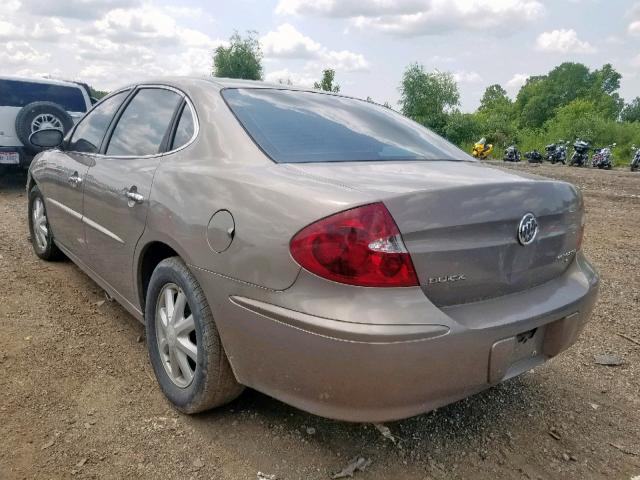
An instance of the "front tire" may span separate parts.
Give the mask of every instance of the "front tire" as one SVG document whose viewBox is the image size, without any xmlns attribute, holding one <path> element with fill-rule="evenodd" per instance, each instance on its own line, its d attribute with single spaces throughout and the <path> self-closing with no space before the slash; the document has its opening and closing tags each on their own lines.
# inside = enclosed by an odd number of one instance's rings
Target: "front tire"
<svg viewBox="0 0 640 480">
<path fill-rule="evenodd" d="M 40 191 L 38 186 L 34 186 L 29 193 L 28 209 L 30 238 L 33 249 L 37 256 L 42 259 L 48 261 L 61 260 L 64 256 L 55 244 L 53 240 L 54 237 L 49 224 L 43 195 Z"/>
<path fill-rule="evenodd" d="M 152 274 L 147 293 L 145 312 L 146 335 L 150 360 L 161 389 L 170 402 L 180 411 L 191 414 L 203 411 L 226 404 L 240 395 L 244 388 L 235 378 L 225 352 L 209 306 L 202 290 L 194 276 L 179 257 L 171 257 L 160 262 Z"/>
</svg>

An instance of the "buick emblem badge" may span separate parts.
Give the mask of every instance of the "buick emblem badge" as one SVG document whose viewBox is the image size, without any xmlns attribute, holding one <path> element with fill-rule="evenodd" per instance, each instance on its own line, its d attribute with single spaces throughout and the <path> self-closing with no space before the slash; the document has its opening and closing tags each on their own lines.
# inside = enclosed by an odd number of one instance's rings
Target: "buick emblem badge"
<svg viewBox="0 0 640 480">
<path fill-rule="evenodd" d="M 535 239 L 539 230 L 539 226 L 536 217 L 532 213 L 528 213 L 523 216 L 518 226 L 517 236 L 519 243 L 524 246 L 531 244 Z"/>
</svg>

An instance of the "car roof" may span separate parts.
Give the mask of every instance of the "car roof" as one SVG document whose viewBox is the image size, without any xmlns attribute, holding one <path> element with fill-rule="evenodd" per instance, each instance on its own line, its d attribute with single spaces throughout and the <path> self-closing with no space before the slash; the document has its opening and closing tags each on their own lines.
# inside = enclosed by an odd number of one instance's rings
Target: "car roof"
<svg viewBox="0 0 640 480">
<path fill-rule="evenodd" d="M 364 101 L 362 98 L 346 95 L 342 93 L 325 91 L 307 87 L 277 83 L 253 80 L 238 79 L 208 76 L 166 76 L 137 82 L 122 86 L 111 91 L 109 95 L 125 90 L 141 86 L 167 86 L 175 88 L 179 90 L 201 89 L 207 86 L 216 88 L 220 91 L 226 88 L 244 88 L 285 90 L 290 91 L 309 92 L 342 98 Z M 369 102 L 377 105 L 382 106 L 376 102 Z M 385 107 L 394 110 L 392 107 Z"/>
<path fill-rule="evenodd" d="M 33 83 L 38 83 L 73 87 L 78 88 L 82 88 L 77 82 L 55 79 L 39 77 L 14 76 L 12 75 L 0 75 L 0 81 L 6 80 L 26 82 Z"/>
<path fill-rule="evenodd" d="M 177 88 L 206 83 L 219 89 L 230 88 L 249 88 L 280 89 L 303 91 L 318 91 L 307 87 L 283 84 L 270 82 L 251 80 L 227 78 L 208 76 L 183 76 L 177 77 L 163 77 L 137 82 L 119 89 L 128 88 L 135 86 L 150 85 L 165 85 Z M 325 94 L 331 92 L 321 92 Z"/>
</svg>

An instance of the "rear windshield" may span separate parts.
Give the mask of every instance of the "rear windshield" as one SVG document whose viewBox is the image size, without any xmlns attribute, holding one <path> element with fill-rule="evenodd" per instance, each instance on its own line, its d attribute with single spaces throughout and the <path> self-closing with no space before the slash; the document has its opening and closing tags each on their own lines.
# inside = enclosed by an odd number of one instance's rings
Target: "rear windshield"
<svg viewBox="0 0 640 480">
<path fill-rule="evenodd" d="M 388 108 L 360 100 L 319 93 L 271 89 L 223 89 L 222 95 L 233 112 L 252 138 L 273 161 L 280 163 L 374 161 L 434 160 L 470 160 L 469 156 L 447 141 L 425 128 Z"/>
<path fill-rule="evenodd" d="M 86 104 L 80 88 L 51 84 L 10 80 L 0 80 L 0 106 L 22 107 L 30 103 L 38 101 L 46 101 L 53 102 L 59 105 L 67 111 L 74 112 L 86 112 Z"/>
</svg>

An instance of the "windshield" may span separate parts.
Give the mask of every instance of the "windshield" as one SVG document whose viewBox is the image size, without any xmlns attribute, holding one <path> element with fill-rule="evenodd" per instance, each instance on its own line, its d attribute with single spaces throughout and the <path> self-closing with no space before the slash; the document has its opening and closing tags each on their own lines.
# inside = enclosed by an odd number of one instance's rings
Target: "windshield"
<svg viewBox="0 0 640 480">
<path fill-rule="evenodd" d="M 319 93 L 287 90 L 242 88 L 244 89 L 224 89 L 221 94 L 235 115 L 253 139 L 268 156 L 277 163 L 430 160 L 472 160 L 467 154 L 434 133 L 388 108 L 360 100 Z"/>
</svg>

